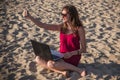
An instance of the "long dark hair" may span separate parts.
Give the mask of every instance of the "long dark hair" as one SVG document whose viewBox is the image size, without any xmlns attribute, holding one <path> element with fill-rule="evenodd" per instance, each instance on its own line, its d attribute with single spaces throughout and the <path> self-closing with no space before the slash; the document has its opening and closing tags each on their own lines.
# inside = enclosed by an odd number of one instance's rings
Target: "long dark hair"
<svg viewBox="0 0 120 80">
<path fill-rule="evenodd" d="M 79 27 L 83 27 L 83 25 L 79 18 L 78 12 L 75 6 L 71 5 L 67 5 L 63 7 L 62 10 L 65 9 L 67 10 L 67 12 L 70 16 L 71 27 L 73 32 L 75 33 L 78 29 Z M 63 26 L 61 29 L 64 34 L 67 30 L 67 24 L 65 22 Z"/>
</svg>

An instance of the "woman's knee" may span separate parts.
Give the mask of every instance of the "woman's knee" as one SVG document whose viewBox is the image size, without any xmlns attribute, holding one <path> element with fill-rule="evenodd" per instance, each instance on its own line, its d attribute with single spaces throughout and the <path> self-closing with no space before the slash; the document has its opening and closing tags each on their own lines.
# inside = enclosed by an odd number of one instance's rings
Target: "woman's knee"
<svg viewBox="0 0 120 80">
<path fill-rule="evenodd" d="M 50 68 L 55 68 L 55 62 L 50 60 L 47 62 L 47 66 Z"/>
<path fill-rule="evenodd" d="M 36 56 L 35 61 L 37 64 L 46 65 L 47 62 L 39 58 L 39 56 Z"/>
</svg>

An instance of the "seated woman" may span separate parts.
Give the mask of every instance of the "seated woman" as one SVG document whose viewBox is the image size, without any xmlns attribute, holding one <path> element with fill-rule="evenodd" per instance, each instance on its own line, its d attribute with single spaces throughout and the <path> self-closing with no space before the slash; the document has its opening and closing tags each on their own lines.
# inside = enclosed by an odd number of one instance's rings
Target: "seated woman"
<svg viewBox="0 0 120 80">
<path fill-rule="evenodd" d="M 71 5 L 67 5 L 63 7 L 62 12 L 61 14 L 63 19 L 63 23 L 58 25 L 56 24 L 49 24 L 43 23 L 32 17 L 27 10 L 24 10 L 23 12 L 23 16 L 28 19 L 29 19 L 33 22 L 40 27 L 48 30 L 59 31 L 60 33 L 60 53 L 64 55 L 64 58 L 60 60 L 56 61 L 52 61 L 52 60 L 47 61 L 47 62 L 41 59 L 39 58 L 41 57 L 36 56 L 36 62 L 45 68 L 47 68 L 51 70 L 55 71 L 59 73 L 61 73 L 65 76 L 68 76 L 68 71 L 75 71 L 79 73 L 81 77 L 86 75 L 86 70 L 83 68 L 81 68 L 77 67 L 81 58 L 81 53 L 82 53 L 86 52 L 86 48 L 85 35 L 85 31 L 81 22 L 79 18 L 77 8 L 76 10 L 75 6 Z"/>
</svg>

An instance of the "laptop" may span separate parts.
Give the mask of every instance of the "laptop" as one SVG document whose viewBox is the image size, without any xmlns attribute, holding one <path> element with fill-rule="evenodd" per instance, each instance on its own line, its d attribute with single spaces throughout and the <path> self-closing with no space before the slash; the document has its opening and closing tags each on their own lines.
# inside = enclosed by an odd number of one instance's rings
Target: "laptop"
<svg viewBox="0 0 120 80">
<path fill-rule="evenodd" d="M 54 60 L 55 61 L 60 59 L 63 58 L 63 55 L 59 52 L 55 50 L 51 49 L 50 49 L 49 45 L 35 41 L 36 40 L 31 40 L 32 45 L 34 52 L 35 55 L 40 57 L 42 59 L 46 61 L 50 60 Z"/>
</svg>

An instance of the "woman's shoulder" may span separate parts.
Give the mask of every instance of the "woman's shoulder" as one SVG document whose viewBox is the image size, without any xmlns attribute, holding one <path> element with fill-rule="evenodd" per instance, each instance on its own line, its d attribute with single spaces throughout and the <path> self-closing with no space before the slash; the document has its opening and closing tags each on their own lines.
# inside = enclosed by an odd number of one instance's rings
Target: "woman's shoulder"
<svg viewBox="0 0 120 80">
<path fill-rule="evenodd" d="M 85 32 L 84 27 L 80 27 L 82 26 L 78 27 L 78 32 L 80 33 L 84 33 Z"/>
<path fill-rule="evenodd" d="M 84 27 L 83 26 L 79 26 L 77 27 L 78 31 L 84 30 Z"/>
</svg>

